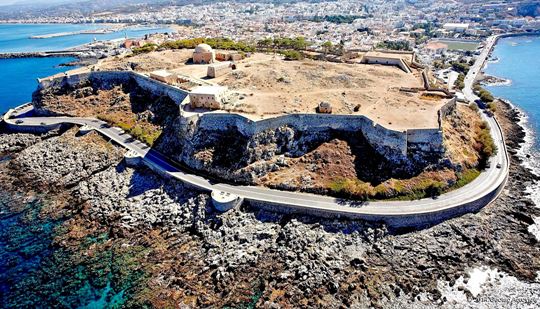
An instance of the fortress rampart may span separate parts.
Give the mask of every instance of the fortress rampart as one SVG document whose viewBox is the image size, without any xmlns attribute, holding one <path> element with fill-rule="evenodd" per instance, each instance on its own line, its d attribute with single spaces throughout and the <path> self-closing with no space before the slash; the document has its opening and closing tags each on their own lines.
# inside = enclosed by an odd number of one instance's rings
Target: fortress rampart
<svg viewBox="0 0 540 309">
<path fill-rule="evenodd" d="M 105 88 L 109 88 L 115 85 L 132 81 L 134 81 L 143 89 L 157 96 L 167 96 L 179 105 L 188 95 L 188 91 L 160 82 L 142 74 L 131 71 L 95 71 L 85 73 L 61 76 L 56 76 L 42 79 L 38 79 L 38 90 L 47 88 L 67 86 L 72 87 L 89 82 L 92 83 L 98 83 Z"/>
<path fill-rule="evenodd" d="M 376 123 L 367 117 L 362 115 L 314 114 L 293 114 L 253 121 L 239 114 L 219 112 L 219 111 L 193 115 L 188 117 L 186 123 L 196 123 L 198 128 L 210 130 L 224 130 L 228 128 L 236 128 L 243 136 L 252 136 L 261 132 L 283 126 L 290 126 L 300 131 L 314 133 L 321 131 L 334 130 L 352 132 L 362 132 L 368 142 L 380 153 L 385 156 L 403 159 L 410 154 L 419 152 L 434 153 L 444 153 L 442 129 L 440 125 L 443 117 L 453 112 L 456 107 L 456 99 L 451 99 L 439 110 L 439 127 L 419 129 L 409 129 L 401 131 L 393 130 Z"/>
<path fill-rule="evenodd" d="M 299 131 L 314 133 L 332 130 L 351 132 L 361 132 L 377 152 L 389 158 L 403 160 L 413 153 L 440 154 L 444 152 L 443 139 L 441 127 L 441 118 L 455 110 L 456 100 L 452 99 L 439 110 L 439 126 L 434 128 L 410 129 L 399 131 L 387 128 L 362 115 L 312 114 L 294 114 L 278 116 L 259 120 L 252 120 L 240 114 L 217 111 L 187 115 L 182 123 L 187 124 L 196 124 L 196 129 L 218 130 L 235 129 L 244 136 L 252 136 L 261 132 L 283 126 L 290 126 Z M 185 100 L 189 93 L 182 89 L 169 85 L 132 71 L 96 71 L 72 75 L 58 76 L 39 80 L 38 89 L 67 86 L 72 87 L 89 82 L 96 83 L 105 88 L 111 87 L 117 84 L 134 81 L 143 89 L 157 96 L 168 96 L 179 105 Z"/>
<path fill-rule="evenodd" d="M 199 116 L 195 116 L 198 128 L 210 130 L 222 130 L 228 128 L 236 128 L 243 136 L 252 136 L 267 130 L 274 129 L 283 126 L 289 126 L 294 128 L 299 131 L 313 133 L 321 132 L 331 130 L 351 132 L 362 132 L 370 144 L 380 153 L 386 156 L 399 157 L 405 157 L 407 153 L 407 147 L 406 132 L 402 132 L 388 129 L 376 124 L 366 116 L 350 115 L 312 114 L 294 114 L 281 116 L 255 121 L 249 119 L 239 114 L 234 114 L 213 112 L 203 114 Z"/>
</svg>

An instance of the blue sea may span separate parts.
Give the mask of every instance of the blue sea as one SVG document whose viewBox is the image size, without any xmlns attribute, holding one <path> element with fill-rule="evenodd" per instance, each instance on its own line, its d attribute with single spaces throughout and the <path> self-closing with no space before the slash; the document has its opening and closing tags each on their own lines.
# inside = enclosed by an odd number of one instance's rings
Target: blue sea
<svg viewBox="0 0 540 309">
<path fill-rule="evenodd" d="M 497 44 L 493 52 L 493 57 L 497 57 L 498 61 L 488 64 L 485 70 L 487 74 L 508 79 L 512 82 L 508 85 L 492 86 L 486 88 L 496 96 L 508 100 L 527 114 L 527 120 L 529 128 L 535 132 L 540 132 L 540 57 L 538 57 L 538 51 L 540 51 L 540 36 L 524 36 L 520 37 L 512 37 L 501 39 Z M 534 133 L 534 149 L 540 149 L 540 136 Z"/>
<path fill-rule="evenodd" d="M 106 25 L 94 24 L 0 24 L 0 52 L 22 52 L 41 51 L 60 50 L 92 42 L 94 38 L 98 40 L 109 40 L 127 37 L 132 38 L 137 38 L 149 33 L 164 32 L 173 31 L 169 28 L 159 27 L 134 26 L 121 31 L 104 34 L 81 34 L 42 39 L 29 39 L 32 36 L 59 33 L 72 32 L 84 30 L 92 30 L 108 28 Z"/>
<path fill-rule="evenodd" d="M 147 33 L 168 32 L 172 29 L 161 27 L 132 27 L 124 31 L 104 34 L 83 34 L 41 39 L 30 39 L 31 36 L 94 29 L 106 28 L 106 25 L 90 24 L 0 24 L 0 52 L 26 52 L 60 50 L 91 42 L 95 39 L 102 40 L 120 39 L 126 36 L 132 38 L 142 37 Z M 22 59 L 0 59 L 0 114 L 13 107 L 31 100 L 31 95 L 37 85 L 36 79 L 68 70 L 73 68 L 60 67 L 57 65 L 74 60 L 73 58 L 26 58 Z"/>
<path fill-rule="evenodd" d="M 23 103 L 31 101 L 31 96 L 37 85 L 36 77 L 45 77 L 60 72 L 71 69 L 67 67 L 58 67 L 59 64 L 75 60 L 74 58 L 64 57 L 54 58 L 32 58 L 10 59 L 0 59 L 0 114 L 12 107 L 17 106 Z"/>
<path fill-rule="evenodd" d="M 523 124 L 528 132 L 525 144 L 518 153 L 524 159 L 523 164 L 535 173 L 540 175 L 540 58 L 537 53 L 540 49 L 540 36 L 508 37 L 500 40 L 493 51 L 493 56 L 498 58 L 497 61 L 489 63 L 485 69 L 487 74 L 511 80 L 508 85 L 491 86 L 487 87 L 494 95 L 507 100 L 524 112 L 526 116 Z M 538 182 L 527 188 L 527 192 L 536 205 L 540 208 L 540 184 Z M 540 241 L 540 218 L 535 218 L 535 224 L 531 225 L 528 230 Z"/>
</svg>

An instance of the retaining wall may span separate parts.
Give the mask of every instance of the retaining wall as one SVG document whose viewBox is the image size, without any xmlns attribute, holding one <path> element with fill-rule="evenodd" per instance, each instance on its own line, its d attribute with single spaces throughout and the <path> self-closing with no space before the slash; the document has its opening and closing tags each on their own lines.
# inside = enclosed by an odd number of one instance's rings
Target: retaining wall
<svg viewBox="0 0 540 309">
<path fill-rule="evenodd" d="M 300 214 L 333 219 L 340 219 L 363 220 L 373 222 L 385 223 L 387 225 L 394 228 L 422 228 L 443 222 L 443 221 L 463 215 L 467 213 L 475 213 L 479 211 L 484 207 L 494 201 L 504 187 L 506 182 L 502 182 L 496 189 L 486 194 L 471 201 L 456 205 L 451 207 L 430 212 L 414 213 L 407 213 L 405 210 L 403 214 L 394 215 L 358 213 L 348 210 L 346 205 L 343 207 L 343 211 L 327 210 L 319 208 L 317 209 L 309 208 L 293 205 L 274 204 L 269 202 L 265 202 L 248 200 L 252 207 L 269 211 L 274 212 L 290 214 Z M 363 207 L 360 204 L 359 208 Z"/>
<path fill-rule="evenodd" d="M 38 124 L 34 125 L 28 124 L 23 123 L 19 124 L 16 123 L 16 119 L 10 119 L 15 111 L 14 109 L 11 109 L 3 115 L 2 120 L 2 126 L 6 129 L 13 132 L 27 133 L 38 134 L 42 134 L 62 127 L 62 124 L 56 124 L 44 125 Z M 21 107 L 26 106 L 26 104 L 21 106 Z M 23 116 L 28 114 L 26 112 Z"/>
<path fill-rule="evenodd" d="M 453 113 L 456 109 L 457 103 L 457 99 L 455 98 L 453 98 L 443 105 L 439 110 L 439 115 L 444 118 L 445 117 Z"/>
<path fill-rule="evenodd" d="M 427 152 L 440 153 L 444 152 L 443 143 L 443 134 L 440 127 L 423 129 L 410 129 L 402 131 L 392 130 L 374 122 L 365 116 L 359 115 L 305 114 L 292 114 L 254 121 L 238 114 L 212 112 L 193 117 L 198 119 L 197 127 L 212 130 L 223 130 L 227 128 L 236 128 L 243 136 L 251 136 L 270 129 L 275 129 L 281 126 L 290 126 L 300 131 L 311 132 L 334 130 L 353 132 L 362 132 L 368 142 L 382 155 L 404 157 L 411 152 L 423 151 Z M 441 114 L 445 115 L 455 109 L 456 101 L 452 100 L 444 105 L 445 109 Z"/>
<path fill-rule="evenodd" d="M 437 128 L 433 129 L 411 129 L 407 130 L 407 137 L 408 151 L 417 151 L 435 153 L 444 153 L 443 140 L 443 135 L 441 130 Z"/>
</svg>

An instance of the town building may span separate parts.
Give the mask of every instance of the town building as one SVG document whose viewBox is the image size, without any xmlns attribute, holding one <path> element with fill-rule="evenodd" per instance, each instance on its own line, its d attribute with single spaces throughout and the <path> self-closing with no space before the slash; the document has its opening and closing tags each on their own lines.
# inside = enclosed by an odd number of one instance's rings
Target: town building
<svg viewBox="0 0 540 309">
<path fill-rule="evenodd" d="M 443 25 L 443 29 L 454 32 L 464 32 L 469 28 L 469 24 L 467 23 L 447 23 Z"/>
<path fill-rule="evenodd" d="M 121 46 L 125 48 L 133 48 L 140 47 L 144 46 L 145 42 L 146 41 L 140 40 L 138 40 L 126 39 L 122 45 Z"/>
<path fill-rule="evenodd" d="M 243 59 L 244 58 L 243 55 L 237 52 L 217 51 L 215 54 L 215 56 L 216 60 L 221 61 L 239 61 Z"/>
<path fill-rule="evenodd" d="M 448 45 L 438 41 L 430 41 L 430 42 L 426 44 L 425 48 L 424 48 L 428 54 L 433 55 L 441 55 L 447 52 L 448 48 Z"/>
<path fill-rule="evenodd" d="M 219 86 L 200 86 L 193 89 L 189 94 L 190 104 L 192 108 L 220 109 L 225 98 L 227 87 Z"/>
<path fill-rule="evenodd" d="M 386 53 L 375 51 L 371 51 L 364 54 L 362 59 L 362 63 L 370 64 L 374 64 L 393 65 L 398 67 L 407 73 L 412 73 L 412 70 L 400 54 Z"/>
<path fill-rule="evenodd" d="M 214 63 L 216 59 L 214 50 L 207 44 L 199 44 L 195 49 L 193 55 L 193 63 L 198 64 L 207 64 Z"/>
</svg>

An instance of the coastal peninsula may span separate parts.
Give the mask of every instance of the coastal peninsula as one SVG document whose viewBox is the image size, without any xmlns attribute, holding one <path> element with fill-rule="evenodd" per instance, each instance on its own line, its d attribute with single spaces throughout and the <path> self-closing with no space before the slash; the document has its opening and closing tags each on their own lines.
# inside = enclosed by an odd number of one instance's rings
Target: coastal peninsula
<svg viewBox="0 0 540 309">
<path fill-rule="evenodd" d="M 187 188 L 179 182 L 163 180 L 148 169 L 133 169 L 122 163 L 122 151 L 93 133 L 79 137 L 74 129 L 42 136 L 2 134 L 2 192 L 18 192 L 2 196 L 4 211 L 18 214 L 6 237 L 35 237 L 32 231 L 54 224 L 43 245 L 54 247 L 52 255 L 43 256 L 41 263 L 50 269 L 46 278 L 38 272 L 28 276 L 10 298 L 18 304 L 73 304 L 74 299 L 54 297 L 49 289 L 69 289 L 69 294 L 83 301 L 104 293 L 107 300 L 124 302 L 126 306 L 154 305 L 159 307 L 169 303 L 182 303 L 198 306 L 248 305 L 336 306 L 408 304 L 418 296 L 428 302 L 450 305 L 448 293 L 438 288 L 442 283 L 456 293 L 467 293 L 467 271 L 480 264 L 495 267 L 502 272 L 526 282 L 534 282 L 536 269 L 534 237 L 527 232 L 527 227 L 538 214 L 531 201 L 521 194 L 528 183 L 538 179 L 519 164 L 521 159 L 515 155 L 524 137 L 523 129 L 515 123 L 520 113 L 501 103 L 497 116 L 504 127 L 512 162 L 508 188 L 495 203 L 475 214 L 466 215 L 418 232 L 402 234 L 379 225 L 345 220 L 322 220 L 307 216 L 283 215 L 254 209 L 247 205 L 224 214 L 214 211 L 208 194 Z M 77 280 L 65 280 L 64 272 L 90 273 Z M 420 260 L 429 273 L 413 267 Z M 513 243 L 510 251 L 500 243 Z M 34 291 L 35 282 L 44 288 Z M 63 267 L 58 268 L 57 260 L 62 260 Z"/>
<path fill-rule="evenodd" d="M 0 110 L 5 111 L 0 121 L 0 301 L 1 307 L 124 308 L 540 308 L 540 210 L 537 191 L 540 181 L 537 96 L 540 63 L 537 56 L 540 6 L 533 1 L 478 2 L 461 0 L 451 1 L 249 1 L 87 1 L 0 6 L 0 81 Z M 145 30 L 129 27 L 145 24 Z"/>
</svg>

